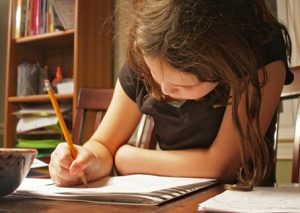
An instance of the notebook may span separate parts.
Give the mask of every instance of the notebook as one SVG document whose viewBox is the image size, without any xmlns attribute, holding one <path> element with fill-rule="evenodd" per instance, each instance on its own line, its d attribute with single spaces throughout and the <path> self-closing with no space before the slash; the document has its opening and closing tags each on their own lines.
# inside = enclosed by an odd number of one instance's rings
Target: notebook
<svg viewBox="0 0 300 213">
<path fill-rule="evenodd" d="M 199 205 L 199 210 L 207 212 L 228 212 L 251 213 L 255 212 L 258 213 L 285 213 L 300 212 L 300 187 L 291 187 L 256 187 L 251 191 L 234 191 L 228 190 L 200 204 Z"/>
<path fill-rule="evenodd" d="M 87 187 L 82 186 L 70 187 L 57 187 L 51 179 L 25 178 L 21 185 L 13 194 L 17 195 L 26 196 L 37 198 L 59 200 L 77 201 L 97 203 L 124 204 L 143 205 L 158 205 L 172 200 L 213 185 L 217 183 L 216 179 L 193 178 L 170 177 L 138 174 L 133 174 L 135 175 L 117 176 L 104 178 L 92 183 L 89 183 Z"/>
</svg>

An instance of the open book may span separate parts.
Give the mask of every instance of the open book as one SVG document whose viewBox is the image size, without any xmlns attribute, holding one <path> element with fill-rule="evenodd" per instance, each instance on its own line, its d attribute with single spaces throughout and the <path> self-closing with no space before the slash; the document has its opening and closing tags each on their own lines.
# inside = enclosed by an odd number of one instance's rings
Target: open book
<svg viewBox="0 0 300 213">
<path fill-rule="evenodd" d="M 135 174 L 136 175 L 117 176 L 104 178 L 92 183 L 88 184 L 88 187 L 81 186 L 71 187 L 58 187 L 54 185 L 51 179 L 26 178 L 14 193 L 14 194 L 19 195 L 30 196 L 36 198 L 62 200 L 78 201 L 100 203 L 128 204 L 143 205 L 157 205 L 207 187 L 217 183 L 217 181 L 213 179 L 191 178 L 182 178 Z"/>
</svg>

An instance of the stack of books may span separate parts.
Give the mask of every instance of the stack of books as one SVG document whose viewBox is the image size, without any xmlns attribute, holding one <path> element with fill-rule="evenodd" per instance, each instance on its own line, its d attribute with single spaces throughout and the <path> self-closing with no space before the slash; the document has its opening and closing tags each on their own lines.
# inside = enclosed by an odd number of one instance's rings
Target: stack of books
<svg viewBox="0 0 300 213">
<path fill-rule="evenodd" d="M 49 162 L 49 159 L 52 152 L 60 142 L 64 140 L 61 130 L 58 123 L 58 120 L 52 107 L 50 104 L 42 104 L 44 105 L 24 106 L 18 111 L 14 113 L 19 118 L 16 129 L 17 135 L 17 141 L 16 148 L 33 148 L 38 150 L 37 158 L 45 162 Z M 71 105 L 67 105 L 65 106 L 61 106 L 61 110 L 65 117 L 66 123 L 71 127 L 71 117 L 70 113 L 71 109 Z"/>
<path fill-rule="evenodd" d="M 64 30 L 73 29 L 74 27 L 75 0 L 17 0 L 15 22 L 15 38 L 20 38 L 20 37 L 36 35 L 46 33 L 53 32 L 59 30 Z"/>
</svg>

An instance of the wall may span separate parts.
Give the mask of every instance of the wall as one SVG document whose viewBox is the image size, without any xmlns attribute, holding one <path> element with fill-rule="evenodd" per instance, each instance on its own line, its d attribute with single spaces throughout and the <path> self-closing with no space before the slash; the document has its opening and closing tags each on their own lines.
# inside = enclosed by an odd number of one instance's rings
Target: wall
<svg viewBox="0 0 300 213">
<path fill-rule="evenodd" d="M 0 147 L 4 146 L 3 145 L 3 128 L 4 112 L 3 114 L 4 108 L 4 97 L 5 75 L 6 55 L 7 34 L 8 14 L 8 7 L 9 1 L 7 0 L 0 0 Z"/>
<path fill-rule="evenodd" d="M 115 0 L 115 18 L 114 16 L 115 22 L 114 44 L 114 79 L 116 82 L 118 75 L 119 71 L 123 65 L 126 59 L 126 49 L 127 45 L 128 35 L 129 28 L 131 21 L 130 13 L 132 0 Z"/>
<path fill-rule="evenodd" d="M 298 20 L 300 20 L 299 7 L 300 9 L 300 0 L 276 0 L 277 2 L 277 7 L 278 17 L 279 21 L 286 25 L 289 31 L 291 37 L 292 45 L 292 53 L 291 64 L 292 66 L 296 66 L 300 65 L 300 41 L 299 37 L 300 29 L 300 25 Z"/>
<path fill-rule="evenodd" d="M 277 8 L 278 20 L 282 23 L 286 25 L 290 34 L 292 43 L 292 51 L 291 66 L 296 66 L 300 65 L 300 42 L 299 38 L 300 28 L 299 20 L 300 16 L 299 14 L 300 2 L 299 0 L 276 0 Z M 277 179 L 279 183 L 283 183 L 290 182 L 291 172 L 291 163 L 293 144 L 294 135 L 287 137 L 283 137 L 283 140 L 280 140 L 278 146 L 282 145 L 281 153 L 288 153 L 286 157 L 283 156 L 282 158 L 278 156 L 277 165 Z M 291 100 L 287 100 L 283 109 L 284 113 L 280 113 L 287 119 L 280 119 L 284 122 L 279 122 L 284 125 L 280 125 L 279 130 L 283 130 L 285 135 L 289 135 L 285 133 L 293 132 L 293 128 L 295 121 L 295 112 L 292 110 L 295 109 L 295 101 Z M 278 147 L 278 151 L 280 151 L 280 147 Z"/>
</svg>

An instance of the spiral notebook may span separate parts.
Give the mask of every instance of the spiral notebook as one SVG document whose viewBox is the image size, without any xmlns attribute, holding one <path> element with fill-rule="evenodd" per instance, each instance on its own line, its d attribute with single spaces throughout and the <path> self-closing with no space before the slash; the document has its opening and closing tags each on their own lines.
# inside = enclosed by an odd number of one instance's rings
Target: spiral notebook
<svg viewBox="0 0 300 213">
<path fill-rule="evenodd" d="M 82 186 L 70 187 L 58 187 L 49 179 L 26 178 L 14 193 L 15 195 L 28 196 L 35 198 L 75 201 L 98 203 L 123 204 L 144 205 L 158 205 L 172 200 L 213 185 L 218 182 L 214 179 L 192 178 L 169 177 L 139 174 L 133 174 L 135 175 L 117 176 L 104 178 L 92 183 L 89 183 L 87 187 Z"/>
</svg>

